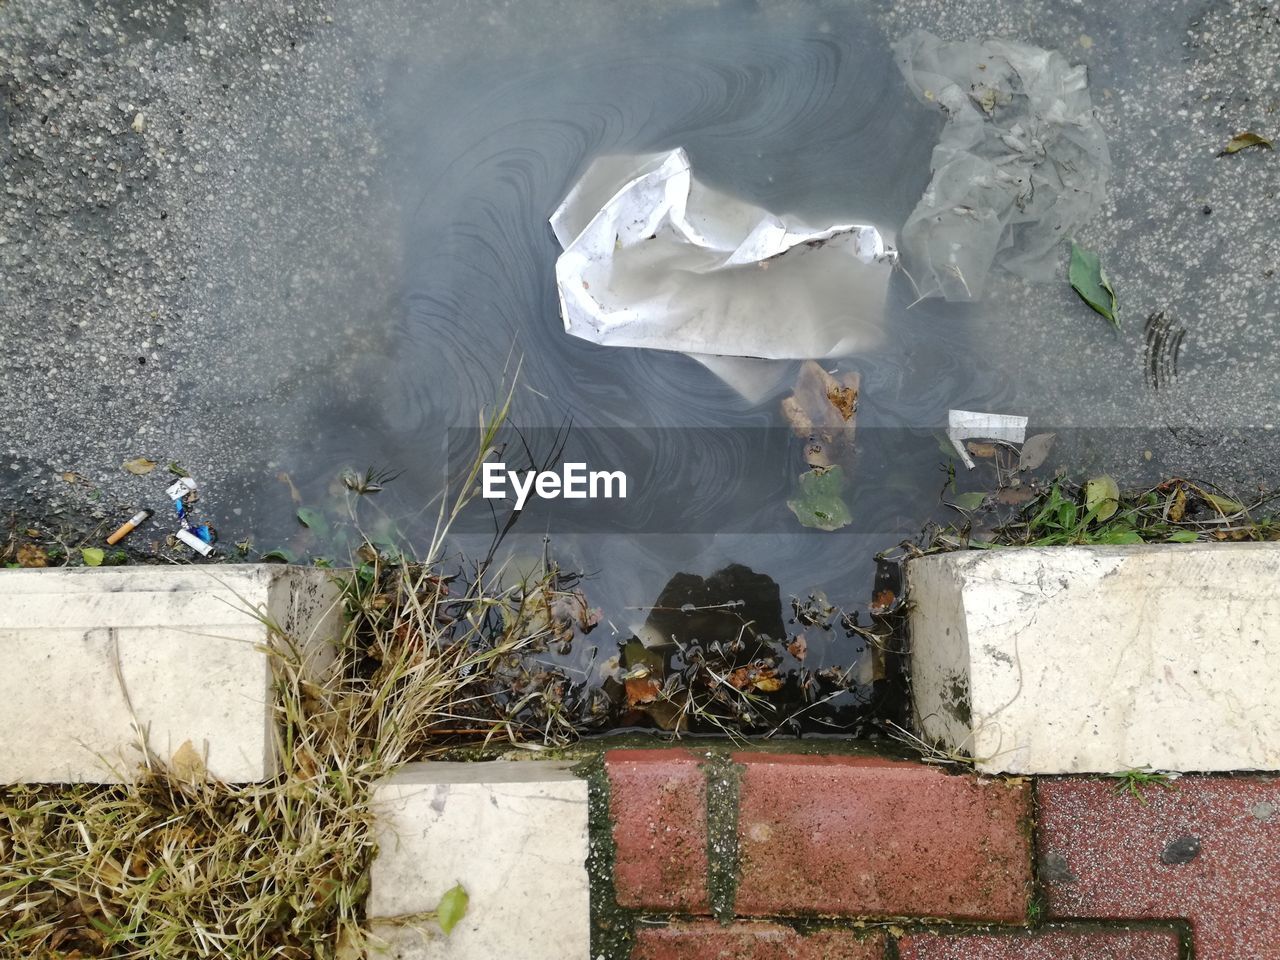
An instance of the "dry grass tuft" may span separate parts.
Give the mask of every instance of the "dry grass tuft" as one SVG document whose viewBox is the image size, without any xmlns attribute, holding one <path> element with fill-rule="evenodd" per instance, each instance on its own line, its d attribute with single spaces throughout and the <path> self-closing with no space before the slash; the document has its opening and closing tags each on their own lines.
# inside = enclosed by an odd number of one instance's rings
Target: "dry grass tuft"
<svg viewBox="0 0 1280 960">
<path fill-rule="evenodd" d="M 485 610 L 504 601 L 477 582 L 456 597 L 433 566 L 376 560 L 346 584 L 350 620 L 339 662 L 329 677 L 313 680 L 286 638 L 275 634 L 276 691 L 283 775 L 268 784 L 230 785 L 206 778 L 199 764 L 148 756 L 140 779 L 130 786 L 12 787 L 0 793 L 0 949 L 4 956 L 171 958 L 206 957 L 343 958 L 361 956 L 360 924 L 372 849 L 371 818 L 365 803 L 370 783 L 407 761 L 428 757 L 460 729 L 475 736 L 518 737 L 518 729 L 487 712 L 490 669 L 536 637 L 493 629 Z"/>
<path fill-rule="evenodd" d="M 372 821 L 366 802 L 370 785 L 405 762 L 429 757 L 453 737 L 518 739 L 522 731 L 493 706 L 494 674 L 526 645 L 541 640 L 527 618 L 491 615 L 537 591 L 537 583 L 502 589 L 496 576 L 481 574 L 468 583 L 449 582 L 442 571 L 444 532 L 466 498 L 464 494 L 442 518 L 423 563 L 388 559 L 362 547 L 364 562 L 343 586 L 347 623 L 339 659 L 322 678 L 303 662 L 295 645 L 271 626 L 282 775 L 267 784 L 231 785 L 208 779 L 199 758 L 188 749 L 167 760 L 140 750 L 140 777 L 129 786 L 11 787 L 0 790 L 0 957 L 101 957 L 176 960 L 199 957 L 347 960 L 364 955 L 361 923 L 373 848 Z"/>
</svg>

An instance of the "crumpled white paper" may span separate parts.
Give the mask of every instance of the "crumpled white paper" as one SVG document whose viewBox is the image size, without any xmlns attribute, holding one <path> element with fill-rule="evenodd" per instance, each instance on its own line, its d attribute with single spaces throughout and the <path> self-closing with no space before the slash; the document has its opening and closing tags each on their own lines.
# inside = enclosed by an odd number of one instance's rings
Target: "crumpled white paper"
<svg viewBox="0 0 1280 960">
<path fill-rule="evenodd" d="M 749 398 L 767 372 L 759 362 L 740 364 L 725 358 L 812 359 L 855 354 L 881 343 L 884 300 L 896 256 L 875 226 L 848 223 L 814 228 L 789 215 L 777 215 L 702 184 L 694 175 L 684 149 L 664 153 L 600 157 L 591 164 L 552 216 L 551 225 L 563 249 L 555 267 L 562 315 L 567 333 L 603 345 L 671 350 L 690 353 Z"/>
</svg>

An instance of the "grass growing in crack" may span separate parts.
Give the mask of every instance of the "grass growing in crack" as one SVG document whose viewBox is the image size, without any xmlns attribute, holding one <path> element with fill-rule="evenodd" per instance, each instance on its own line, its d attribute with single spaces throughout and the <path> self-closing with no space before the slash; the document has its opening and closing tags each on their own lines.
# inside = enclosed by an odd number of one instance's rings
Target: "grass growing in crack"
<svg viewBox="0 0 1280 960">
<path fill-rule="evenodd" d="M 1116 779 L 1115 792 L 1122 795 L 1128 794 L 1143 804 L 1147 803 L 1144 792 L 1157 787 L 1167 790 L 1175 789 L 1174 779 L 1171 775 L 1159 772 L 1139 769 L 1132 769 L 1111 775 Z"/>
<path fill-rule="evenodd" d="M 538 582 L 501 587 L 496 575 L 484 572 L 464 582 L 443 573 L 443 536 L 471 484 L 453 506 L 441 508 L 441 521 L 421 563 L 374 552 L 343 588 L 347 622 L 338 657 L 323 670 L 303 655 L 306 647 L 267 622 L 281 774 L 267 783 L 232 785 L 208 777 L 199 754 L 189 747 L 162 758 L 140 743 L 141 770 L 129 786 L 16 786 L 0 789 L 0 955 L 30 957 L 76 956 L 175 960 L 203 957 L 341 960 L 362 956 L 365 939 L 361 926 L 374 843 L 372 818 L 366 802 L 371 784 L 406 762 L 428 757 L 458 737 L 520 739 L 532 733 L 495 707 L 494 678 L 502 663 L 539 638 L 532 620 L 491 615 L 541 588 Z"/>
</svg>

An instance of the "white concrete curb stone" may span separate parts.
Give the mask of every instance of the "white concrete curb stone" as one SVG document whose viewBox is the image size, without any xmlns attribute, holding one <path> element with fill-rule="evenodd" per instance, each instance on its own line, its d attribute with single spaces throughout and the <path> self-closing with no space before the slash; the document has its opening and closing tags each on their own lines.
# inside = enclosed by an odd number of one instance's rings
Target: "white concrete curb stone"
<svg viewBox="0 0 1280 960">
<path fill-rule="evenodd" d="M 375 944 L 371 956 L 404 960 L 586 960 L 589 956 L 588 785 L 561 762 L 533 761 L 431 762 L 413 764 L 374 785 L 372 799 L 379 850 L 372 867 L 368 915 Z M 435 909 L 444 892 L 460 882 L 469 895 L 468 911 L 447 939 L 433 920 L 412 917 Z"/>
<path fill-rule="evenodd" d="M 1116 772 L 1138 768 L 1175 771 L 1280 770 L 1280 545 L 1262 544 L 1181 544 L 1105 547 L 1013 548 L 934 555 L 908 563 L 913 709 L 923 736 L 972 753 L 979 771 L 1030 774 Z"/>
<path fill-rule="evenodd" d="M 232 782 L 260 781 L 279 771 L 271 703 L 271 667 L 265 649 L 270 631 L 248 611 L 256 608 L 300 644 L 315 669 L 332 659 L 341 629 L 338 590 L 327 570 L 265 564 L 163 567 L 67 568 L 0 571 L 0 741 L 0 782 L 120 782 L 134 776 L 142 760 L 140 728 L 152 752 L 167 761 L 189 741 L 213 776 Z"/>
</svg>

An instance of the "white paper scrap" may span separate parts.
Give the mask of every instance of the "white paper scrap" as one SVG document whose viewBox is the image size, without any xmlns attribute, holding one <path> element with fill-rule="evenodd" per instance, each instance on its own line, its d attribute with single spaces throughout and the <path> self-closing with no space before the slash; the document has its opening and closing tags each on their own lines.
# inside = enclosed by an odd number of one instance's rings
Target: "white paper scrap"
<svg viewBox="0 0 1280 960">
<path fill-rule="evenodd" d="M 197 483 L 192 477 L 182 477 L 165 490 L 166 494 L 173 500 L 177 500 L 197 490 Z"/>
<path fill-rule="evenodd" d="M 967 439 L 995 440 L 1017 445 L 1024 443 L 1028 421 L 1028 417 L 958 410 L 952 409 L 948 415 L 948 436 L 968 469 L 973 469 L 975 465 L 963 441 Z"/>
</svg>

